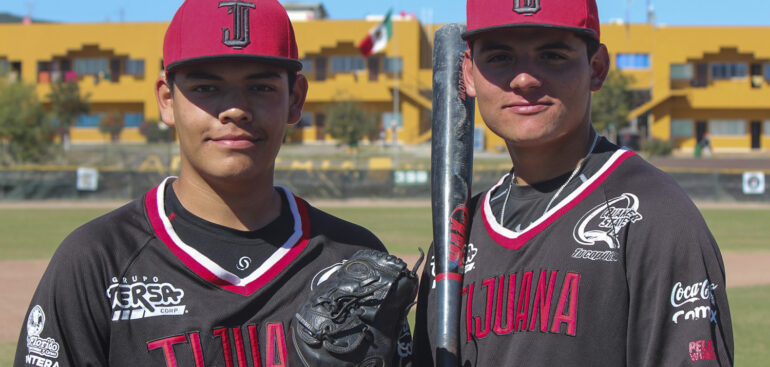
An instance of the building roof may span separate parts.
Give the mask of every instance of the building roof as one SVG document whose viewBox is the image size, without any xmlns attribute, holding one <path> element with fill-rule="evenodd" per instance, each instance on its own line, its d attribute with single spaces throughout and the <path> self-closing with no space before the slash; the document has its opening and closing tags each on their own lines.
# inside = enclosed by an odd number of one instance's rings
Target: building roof
<svg viewBox="0 0 770 367">
<path fill-rule="evenodd" d="M 297 19 L 305 20 L 322 19 L 328 18 L 328 13 L 321 2 L 283 2 L 281 2 L 292 20 Z"/>
</svg>

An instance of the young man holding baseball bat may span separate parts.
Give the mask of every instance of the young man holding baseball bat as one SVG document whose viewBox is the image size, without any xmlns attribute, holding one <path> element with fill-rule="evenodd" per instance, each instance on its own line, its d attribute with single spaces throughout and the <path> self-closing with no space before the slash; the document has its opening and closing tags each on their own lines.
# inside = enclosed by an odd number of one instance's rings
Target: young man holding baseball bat
<svg viewBox="0 0 770 367">
<path fill-rule="evenodd" d="M 620 148 L 597 134 L 591 123 L 591 93 L 601 88 L 610 66 L 608 51 L 600 41 L 598 11 L 594 0 L 467 0 L 467 32 L 462 35 L 471 48 L 465 54 L 463 72 L 468 94 L 477 99 L 479 110 L 489 129 L 505 140 L 514 167 L 493 186 L 473 199 L 469 209 L 472 220 L 468 235 L 461 300 L 460 366 L 724 366 L 733 364 L 733 339 L 722 258 L 716 243 L 696 207 L 672 179 L 630 151 Z M 420 286 L 415 343 L 418 365 L 432 365 L 436 354 L 435 279 L 427 265 Z"/>
<path fill-rule="evenodd" d="M 404 275 L 405 263 L 384 253 L 383 244 L 369 231 L 316 209 L 287 189 L 273 185 L 275 161 L 287 126 L 299 121 L 309 83 L 301 74 L 293 28 L 283 7 L 275 0 L 186 0 L 170 23 L 164 42 L 165 73 L 156 83 L 157 102 L 164 122 L 176 128 L 180 145 L 181 165 L 179 177 L 171 177 L 136 200 L 77 229 L 59 246 L 33 297 L 18 344 L 14 366 L 240 366 L 339 365 L 380 358 L 392 366 L 408 359 L 412 345 L 408 327 L 404 331 L 405 310 L 416 294 L 416 275 Z M 386 326 L 367 332 L 367 322 L 388 322 Z M 388 304 L 385 312 L 376 312 L 383 303 Z M 388 292 L 394 285 L 398 283 L 398 291 Z"/>
</svg>

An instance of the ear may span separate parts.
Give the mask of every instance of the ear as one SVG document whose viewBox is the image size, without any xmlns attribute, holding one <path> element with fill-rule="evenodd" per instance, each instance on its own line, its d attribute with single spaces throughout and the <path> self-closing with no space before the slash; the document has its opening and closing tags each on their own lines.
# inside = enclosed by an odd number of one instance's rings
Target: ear
<svg viewBox="0 0 770 367">
<path fill-rule="evenodd" d="M 289 96 L 290 99 L 289 112 L 287 123 L 291 125 L 300 121 L 302 114 L 302 110 L 305 103 L 308 89 L 308 82 L 304 75 L 298 73 L 291 92 Z"/>
<path fill-rule="evenodd" d="M 596 91 L 600 90 L 606 78 L 610 68 L 610 61 L 607 48 L 602 43 L 597 51 L 590 60 L 591 72 L 591 82 L 590 80 L 591 91 Z"/>
<path fill-rule="evenodd" d="M 466 89 L 466 94 L 473 98 L 476 98 L 475 83 L 475 79 L 473 75 L 473 62 L 471 52 L 469 49 L 464 52 L 463 64 L 462 62 L 463 79 Z"/>
<path fill-rule="evenodd" d="M 173 108 L 173 93 L 166 79 L 165 73 L 156 81 L 155 88 L 155 94 L 162 121 L 167 125 L 171 127 L 175 126 L 175 122 Z"/>
</svg>

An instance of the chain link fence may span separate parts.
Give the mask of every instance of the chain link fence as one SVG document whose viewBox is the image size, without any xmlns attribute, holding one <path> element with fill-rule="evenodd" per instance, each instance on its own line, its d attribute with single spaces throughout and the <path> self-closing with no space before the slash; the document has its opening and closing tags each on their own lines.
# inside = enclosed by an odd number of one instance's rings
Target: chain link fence
<svg viewBox="0 0 770 367">
<path fill-rule="evenodd" d="M 166 172 L 114 171 L 100 171 L 95 175 L 80 173 L 76 170 L 31 170 L 0 170 L 0 200 L 69 200 L 76 199 L 99 200 L 126 200 L 139 197 L 163 180 Z M 276 170 L 276 184 L 285 186 L 301 196 L 310 199 L 338 199 L 361 198 L 394 199 L 430 199 L 430 174 L 428 170 L 367 170 L 363 169 L 299 170 Z M 755 172 L 747 178 L 743 173 L 703 172 L 686 172 L 678 171 L 669 173 L 695 201 L 734 202 L 770 202 L 770 192 L 763 172 Z M 474 171 L 473 192 L 476 193 L 494 184 L 506 171 L 499 169 Z"/>
</svg>

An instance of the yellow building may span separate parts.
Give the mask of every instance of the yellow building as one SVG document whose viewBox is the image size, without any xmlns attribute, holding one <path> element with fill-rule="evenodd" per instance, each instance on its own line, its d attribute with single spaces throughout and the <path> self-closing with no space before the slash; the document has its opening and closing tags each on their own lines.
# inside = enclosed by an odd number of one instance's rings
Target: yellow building
<svg viewBox="0 0 770 367">
<path fill-rule="evenodd" d="M 139 134 L 138 127 L 144 120 L 157 120 L 159 116 L 153 94 L 154 83 L 162 71 L 162 42 L 167 23 L 50 24 L 0 24 L 0 70 L 10 70 L 10 78 L 37 83 L 37 90 L 42 100 L 47 100 L 51 83 L 58 80 L 77 80 L 82 93 L 90 95 L 91 113 L 80 118 L 71 132 L 72 143 L 102 142 L 110 138 L 97 130 L 102 114 L 118 112 L 124 116 L 125 128 L 120 137 L 122 142 L 140 142 L 146 140 Z M 293 131 L 292 139 L 305 142 L 325 141 L 330 138 L 323 133 L 326 123 L 326 106 L 336 101 L 353 100 L 360 103 L 387 126 L 398 121 L 396 138 L 403 144 L 412 144 L 428 140 L 430 128 L 431 50 L 429 39 L 419 22 L 412 17 L 395 17 L 393 22 L 394 36 L 383 52 L 364 60 L 356 46 L 379 20 L 359 20 L 341 21 L 321 20 L 293 21 L 305 74 L 311 85 L 303 120 Z M 392 139 L 393 128 L 382 131 L 384 138 Z M 397 104 L 393 102 L 396 89 L 398 93 Z"/>
<path fill-rule="evenodd" d="M 641 104 L 632 110 L 629 120 L 643 137 L 672 141 L 677 149 L 691 151 L 707 132 L 714 150 L 726 152 L 745 152 L 755 149 L 770 150 L 770 42 L 770 27 L 669 27 L 644 24 L 602 24 L 602 42 L 607 45 L 613 67 L 634 78 L 632 94 Z M 487 131 L 487 149 L 505 149 L 502 140 Z"/>
<path fill-rule="evenodd" d="M 635 78 L 633 93 L 640 102 L 628 118 L 644 136 L 673 141 L 678 149 L 691 150 L 705 133 L 709 133 L 713 148 L 718 151 L 748 151 L 752 149 L 770 149 L 770 62 L 770 27 L 657 27 L 644 24 L 622 25 L 604 24 L 602 28 L 602 41 L 607 44 L 614 67 Z M 45 101 L 52 81 L 63 79 L 78 80 L 82 92 L 90 94 L 91 114 L 81 118 L 70 133 L 74 143 L 103 142 L 109 138 L 98 131 L 98 120 L 103 113 L 116 112 L 123 114 L 126 126 L 119 140 L 126 142 L 144 142 L 137 128 L 142 121 L 159 119 L 153 93 L 154 82 L 162 70 L 162 42 L 167 23 L 104 23 L 100 24 L 0 24 L 0 70 L 11 70 L 10 77 L 37 83 L 40 97 Z M 289 139 L 306 143 L 330 141 L 324 133 L 327 106 L 336 101 L 351 100 L 360 102 L 382 122 L 384 139 L 393 140 L 391 123 L 398 125 L 396 138 L 402 144 L 419 144 L 430 139 L 432 32 L 412 17 L 394 17 L 394 36 L 384 51 L 367 59 L 361 57 L 356 45 L 379 20 L 329 20 L 317 15 L 310 15 L 293 22 L 305 73 L 311 83 L 303 120 Z M 477 143 L 490 151 L 504 149 L 502 141 L 486 129 L 477 114 Z"/>
<path fill-rule="evenodd" d="M 637 79 L 634 88 L 643 93 L 650 90 L 651 99 L 631 112 L 629 118 L 638 120 L 641 130 L 649 130 L 649 136 L 674 142 L 677 149 L 690 150 L 708 133 L 714 150 L 743 152 L 759 149 L 770 150 L 770 43 L 770 27 L 672 27 L 644 25 L 607 25 L 602 28 L 603 41 L 608 45 L 614 65 Z"/>
</svg>

